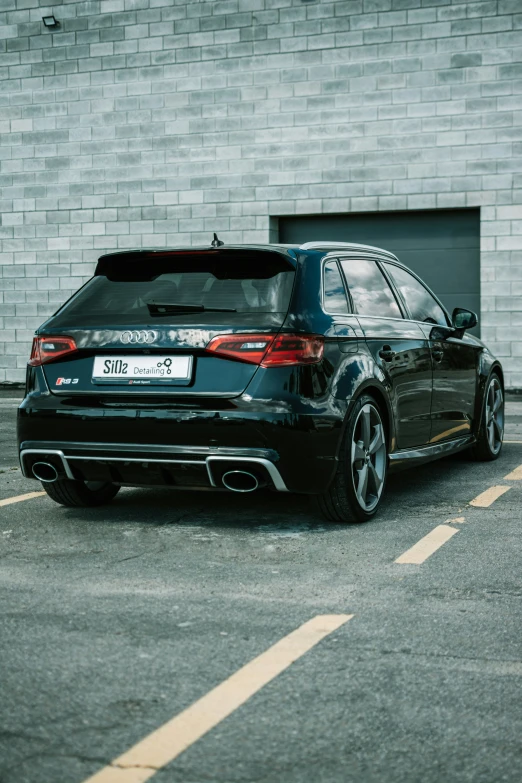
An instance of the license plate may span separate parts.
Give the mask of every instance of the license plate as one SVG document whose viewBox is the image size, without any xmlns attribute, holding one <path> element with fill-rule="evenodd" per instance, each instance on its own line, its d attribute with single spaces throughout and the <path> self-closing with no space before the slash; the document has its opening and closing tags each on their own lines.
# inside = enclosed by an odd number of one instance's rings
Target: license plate
<svg viewBox="0 0 522 783">
<path fill-rule="evenodd" d="M 130 384 L 173 383 L 187 383 L 191 377 L 193 356 L 164 356 L 160 355 L 120 356 L 114 355 L 112 356 L 97 356 L 94 360 L 92 379 L 98 383 L 103 382 L 126 381 Z"/>
</svg>

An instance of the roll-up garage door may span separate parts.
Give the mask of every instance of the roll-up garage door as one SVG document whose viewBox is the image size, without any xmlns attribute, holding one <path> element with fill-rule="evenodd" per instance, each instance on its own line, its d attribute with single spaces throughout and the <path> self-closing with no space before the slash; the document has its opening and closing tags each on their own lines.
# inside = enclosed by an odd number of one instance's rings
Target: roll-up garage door
<svg viewBox="0 0 522 783">
<path fill-rule="evenodd" d="M 279 241 L 285 243 L 302 243 L 315 240 L 354 242 L 382 247 L 396 254 L 400 261 L 417 273 L 437 295 L 451 313 L 454 307 L 468 308 L 480 315 L 480 209 L 463 209 L 459 210 L 442 210 L 280 217 L 279 222 Z"/>
</svg>

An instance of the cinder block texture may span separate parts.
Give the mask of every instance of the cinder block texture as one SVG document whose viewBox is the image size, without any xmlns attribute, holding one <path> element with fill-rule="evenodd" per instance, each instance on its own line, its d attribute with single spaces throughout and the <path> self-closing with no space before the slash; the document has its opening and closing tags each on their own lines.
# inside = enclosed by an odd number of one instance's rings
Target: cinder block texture
<svg viewBox="0 0 522 783">
<path fill-rule="evenodd" d="M 310 0 L 90 0 L 86 2 L 58 0 L 51 7 L 61 27 L 45 29 L 41 0 L 0 0 L 0 381 L 22 381 L 33 329 L 89 276 L 98 254 L 109 249 L 207 242 L 215 230 L 229 242 L 270 241 L 273 215 L 427 208 L 481 207 L 482 324 L 492 349 L 501 353 L 509 387 L 522 387 L 522 275 L 522 0 Z"/>
</svg>

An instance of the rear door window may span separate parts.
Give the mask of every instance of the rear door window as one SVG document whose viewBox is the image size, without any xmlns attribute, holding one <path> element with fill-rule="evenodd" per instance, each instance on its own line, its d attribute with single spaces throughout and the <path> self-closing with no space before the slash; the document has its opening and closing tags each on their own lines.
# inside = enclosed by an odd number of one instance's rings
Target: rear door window
<svg viewBox="0 0 522 783">
<path fill-rule="evenodd" d="M 346 259 L 341 261 L 342 267 L 354 305 L 358 314 L 365 316 L 403 318 L 393 292 L 378 265 L 375 261 L 364 259 Z"/>
<path fill-rule="evenodd" d="M 126 264 L 120 260 L 121 269 L 109 269 L 107 274 L 94 277 L 55 317 L 52 325 L 58 327 L 81 325 L 88 326 L 101 326 L 105 324 L 145 325 L 157 320 L 164 323 L 205 318 L 206 310 L 211 318 L 235 321 L 246 315 L 273 316 L 279 314 L 281 323 L 288 310 L 295 273 L 283 263 L 263 263 L 262 259 L 253 260 L 248 258 L 220 263 L 211 258 L 207 262 L 200 257 L 194 260 L 173 259 L 169 262 L 144 259 L 140 265 Z"/>
<path fill-rule="evenodd" d="M 428 323 L 441 325 L 445 326 L 449 325 L 444 310 L 422 283 L 406 270 L 392 264 L 383 264 L 391 277 L 404 300 L 414 320 Z"/>
<path fill-rule="evenodd" d="M 327 313 L 336 314 L 348 314 L 349 310 L 345 288 L 338 265 L 335 259 L 324 264 L 324 280 L 323 284 L 324 296 L 324 308 Z"/>
</svg>

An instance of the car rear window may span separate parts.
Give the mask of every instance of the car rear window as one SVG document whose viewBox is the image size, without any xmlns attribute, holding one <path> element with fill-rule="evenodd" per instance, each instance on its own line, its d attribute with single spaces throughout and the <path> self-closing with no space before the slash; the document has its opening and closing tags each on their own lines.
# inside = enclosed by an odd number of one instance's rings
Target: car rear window
<svg viewBox="0 0 522 783">
<path fill-rule="evenodd" d="M 53 327 L 125 324 L 139 325 L 156 321 L 166 323 L 172 320 L 177 323 L 206 315 L 204 311 L 191 313 L 182 309 L 183 304 L 189 307 L 202 306 L 214 319 L 227 320 L 245 314 L 287 314 L 295 273 L 288 265 L 243 258 L 221 264 L 214 259 L 190 261 L 174 258 L 166 261 L 143 260 L 141 264 L 126 264 L 122 261 L 120 270 L 115 266 L 103 269 L 107 274 L 97 275 L 53 317 Z M 150 313 L 150 303 L 180 306 L 180 311 L 161 315 Z"/>
</svg>

